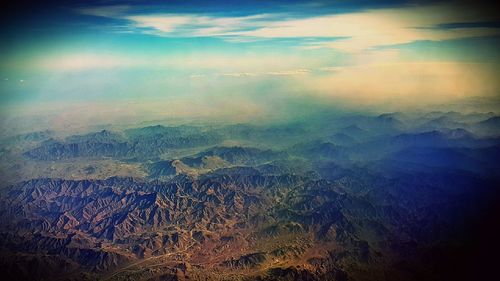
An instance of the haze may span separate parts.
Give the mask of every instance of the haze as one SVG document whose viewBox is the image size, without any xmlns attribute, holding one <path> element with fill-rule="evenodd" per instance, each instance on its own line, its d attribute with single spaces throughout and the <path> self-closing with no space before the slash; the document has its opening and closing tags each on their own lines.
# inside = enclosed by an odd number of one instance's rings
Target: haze
<svg viewBox="0 0 500 281">
<path fill-rule="evenodd" d="M 317 111 L 316 106 L 382 112 L 415 109 L 481 100 L 483 105 L 464 109 L 471 111 L 495 111 L 499 85 L 498 78 L 499 57 L 496 47 L 499 41 L 498 17 L 486 7 L 448 2 L 349 3 L 343 1 L 302 3 L 297 1 L 256 3 L 244 2 L 236 6 L 229 3 L 209 4 L 198 1 L 193 2 L 175 1 L 169 4 L 158 2 L 141 3 L 121 1 L 72 2 L 59 5 L 20 8 L 6 18 L 3 26 L 0 67 L 1 112 L 5 126 L 15 127 L 20 117 L 39 120 L 50 112 L 54 119 L 65 119 L 68 123 L 103 124 L 131 119 L 145 121 L 173 117 L 244 121 L 286 118 Z M 45 127 L 58 126 L 52 119 Z"/>
</svg>

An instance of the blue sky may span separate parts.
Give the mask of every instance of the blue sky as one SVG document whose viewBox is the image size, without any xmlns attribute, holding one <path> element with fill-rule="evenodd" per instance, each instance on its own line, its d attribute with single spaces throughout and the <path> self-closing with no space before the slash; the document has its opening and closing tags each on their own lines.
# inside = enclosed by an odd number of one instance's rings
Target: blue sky
<svg viewBox="0 0 500 281">
<path fill-rule="evenodd" d="M 119 111 L 126 103 L 128 108 L 170 115 L 219 114 L 226 116 L 263 114 L 277 107 L 286 108 L 288 104 L 313 103 L 343 105 L 355 107 L 386 106 L 392 108 L 437 104 L 468 97 L 494 97 L 498 95 L 497 73 L 499 60 L 497 48 L 500 36 L 500 20 L 494 10 L 484 6 L 437 1 L 155 1 L 85 1 L 47 2 L 43 4 L 23 4 L 4 11 L 1 36 L 0 85 L 3 112 L 30 112 L 38 108 L 58 105 L 63 108 L 82 105 L 111 104 Z"/>
</svg>

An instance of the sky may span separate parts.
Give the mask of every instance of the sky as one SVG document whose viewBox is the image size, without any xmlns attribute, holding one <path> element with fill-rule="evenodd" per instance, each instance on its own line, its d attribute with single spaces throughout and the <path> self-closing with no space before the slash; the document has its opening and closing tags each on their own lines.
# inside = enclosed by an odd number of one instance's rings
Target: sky
<svg viewBox="0 0 500 281">
<path fill-rule="evenodd" d="M 498 98 L 499 85 L 498 76 L 499 65 L 500 19 L 494 8 L 476 2 L 422 1 L 288 1 L 283 0 L 253 1 L 113 1 L 44 1 L 40 3 L 21 0 L 12 6 L 3 6 L 0 40 L 0 114 L 6 119 L 25 115 L 62 114 L 70 120 L 84 116 L 93 122 L 108 118 L 135 118 L 139 116 L 186 118 L 190 117 L 244 120 L 266 116 L 301 115 L 319 108 L 375 108 L 382 111 L 393 111 L 452 103 L 458 100 Z"/>
</svg>

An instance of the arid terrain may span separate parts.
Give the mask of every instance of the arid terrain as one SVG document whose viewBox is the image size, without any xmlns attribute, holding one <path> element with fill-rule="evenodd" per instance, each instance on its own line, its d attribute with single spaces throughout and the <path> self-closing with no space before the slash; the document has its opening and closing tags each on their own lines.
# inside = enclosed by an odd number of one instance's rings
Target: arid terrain
<svg viewBox="0 0 500 281">
<path fill-rule="evenodd" d="M 491 114 L 462 114 L 454 112 L 433 112 L 414 115 L 402 114 L 332 116 L 328 122 L 311 119 L 298 123 L 269 126 L 241 125 L 193 126 L 153 126 L 117 131 L 106 130 L 59 138 L 57 132 L 38 132 L 7 138 L 2 141 L 2 187 L 0 201 L 1 266 L 10 280 L 357 280 L 441 280 L 466 274 L 449 270 L 453 265 L 461 265 L 466 261 L 454 259 L 469 253 L 463 246 L 471 225 L 479 225 L 475 233 L 481 235 L 481 224 L 498 193 L 499 119 Z"/>
</svg>

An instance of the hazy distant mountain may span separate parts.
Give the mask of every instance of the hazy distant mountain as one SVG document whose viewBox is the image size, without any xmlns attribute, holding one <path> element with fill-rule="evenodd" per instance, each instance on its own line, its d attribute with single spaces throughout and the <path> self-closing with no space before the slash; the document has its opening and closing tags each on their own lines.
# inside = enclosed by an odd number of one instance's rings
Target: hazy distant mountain
<svg viewBox="0 0 500 281">
<path fill-rule="evenodd" d="M 206 145 L 212 145 L 218 143 L 221 139 L 216 135 L 211 135 L 205 134 L 196 128 L 192 127 L 175 128 L 159 126 L 137 129 L 125 130 L 125 136 L 107 131 L 82 135 L 71 136 L 62 141 L 52 140 L 44 142 L 38 147 L 26 152 L 25 155 L 33 159 L 40 160 L 53 160 L 80 157 L 116 157 L 121 158 L 134 157 L 144 159 L 148 159 L 155 158 L 169 149 L 176 148 L 187 148 Z"/>
<path fill-rule="evenodd" d="M 476 130 L 479 134 L 498 137 L 499 135 L 500 137 L 500 116 L 495 116 L 486 120 L 479 122 L 475 124 L 471 127 L 472 130 Z"/>
</svg>

